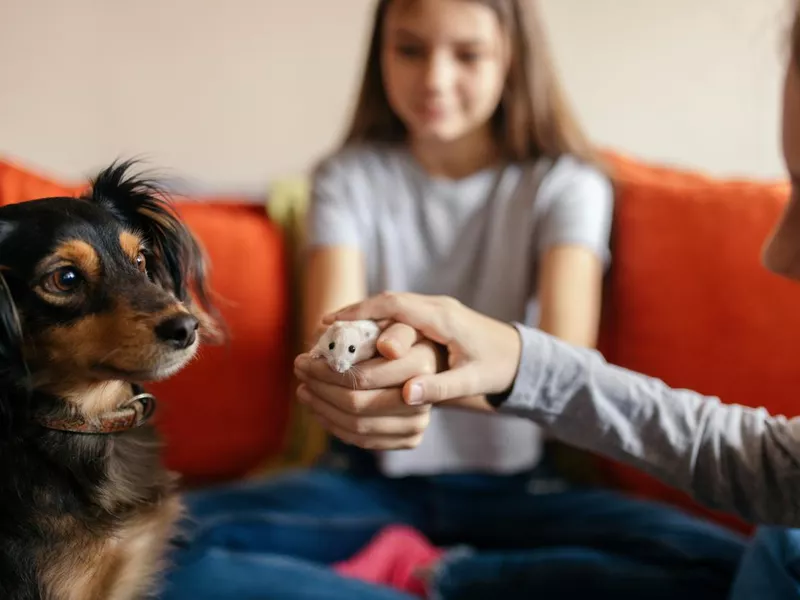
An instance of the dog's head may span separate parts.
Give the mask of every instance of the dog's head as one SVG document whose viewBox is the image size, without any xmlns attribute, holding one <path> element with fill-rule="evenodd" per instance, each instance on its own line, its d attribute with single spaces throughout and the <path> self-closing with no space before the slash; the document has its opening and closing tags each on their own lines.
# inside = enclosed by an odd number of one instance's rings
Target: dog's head
<svg viewBox="0 0 800 600">
<path fill-rule="evenodd" d="M 80 198 L 43 198 L 0 208 L 0 363 L 6 375 L 19 376 L 20 368 L 30 373 L 34 388 L 51 388 L 58 384 L 83 385 L 114 380 L 140 382 L 164 379 L 181 369 L 195 354 L 202 334 L 214 334 L 214 309 L 208 295 L 205 262 L 198 243 L 177 216 L 165 192 L 155 183 L 130 173 L 131 163 L 113 164 L 94 179 L 88 192 Z"/>
</svg>

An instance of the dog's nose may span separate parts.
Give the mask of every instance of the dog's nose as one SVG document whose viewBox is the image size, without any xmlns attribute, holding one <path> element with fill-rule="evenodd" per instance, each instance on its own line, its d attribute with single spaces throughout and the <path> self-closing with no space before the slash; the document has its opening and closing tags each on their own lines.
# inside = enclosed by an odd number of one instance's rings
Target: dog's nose
<svg viewBox="0 0 800 600">
<path fill-rule="evenodd" d="M 185 349 L 194 343 L 199 323 L 198 319 L 191 315 L 187 314 L 180 314 L 166 319 L 157 325 L 155 329 L 156 335 L 162 340 L 177 349 Z"/>
</svg>

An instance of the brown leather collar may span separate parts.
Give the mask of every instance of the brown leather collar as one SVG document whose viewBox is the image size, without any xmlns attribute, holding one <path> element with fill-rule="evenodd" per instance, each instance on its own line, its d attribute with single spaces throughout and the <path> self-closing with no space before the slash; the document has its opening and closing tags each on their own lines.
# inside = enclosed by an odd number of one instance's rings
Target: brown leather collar
<svg viewBox="0 0 800 600">
<path fill-rule="evenodd" d="M 115 410 L 106 413 L 90 420 L 80 415 L 59 416 L 45 415 L 39 417 L 38 421 L 44 428 L 74 433 L 97 434 L 109 434 L 129 430 L 144 425 L 154 413 L 156 405 L 156 398 L 151 394 L 141 391 Z"/>
</svg>

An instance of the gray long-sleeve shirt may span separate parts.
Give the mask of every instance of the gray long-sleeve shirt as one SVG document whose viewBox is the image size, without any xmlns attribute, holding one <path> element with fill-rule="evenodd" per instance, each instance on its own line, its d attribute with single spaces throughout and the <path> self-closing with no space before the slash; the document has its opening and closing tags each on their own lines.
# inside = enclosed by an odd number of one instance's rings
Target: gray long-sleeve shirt
<svg viewBox="0 0 800 600">
<path fill-rule="evenodd" d="M 565 442 L 634 466 L 691 495 L 708 506 L 733 512 L 754 523 L 800 527 L 800 418 L 788 419 L 783 416 L 771 416 L 765 409 L 723 404 L 718 398 L 667 386 L 663 381 L 609 364 L 598 351 L 573 347 L 541 331 L 516 324 L 522 340 L 522 354 L 519 372 L 510 394 L 498 407 L 500 412 L 531 419 Z"/>
</svg>

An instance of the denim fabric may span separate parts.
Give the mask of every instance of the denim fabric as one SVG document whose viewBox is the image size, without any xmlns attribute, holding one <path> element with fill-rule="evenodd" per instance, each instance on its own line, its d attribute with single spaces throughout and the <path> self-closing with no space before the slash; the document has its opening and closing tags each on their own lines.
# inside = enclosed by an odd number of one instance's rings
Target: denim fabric
<svg viewBox="0 0 800 600">
<path fill-rule="evenodd" d="M 182 536 L 176 539 L 164 600 L 233 598 L 242 599 L 398 599 L 410 597 L 387 588 L 341 577 L 328 567 L 355 554 L 385 525 L 403 523 L 417 528 L 438 545 L 452 549 L 436 570 L 431 595 L 441 599 L 502 598 L 561 598 L 581 594 L 597 599 L 680 598 L 684 600 L 726 598 L 747 541 L 739 535 L 665 506 L 633 500 L 606 490 L 570 488 L 544 464 L 535 471 L 513 476 L 447 475 L 393 479 L 381 476 L 362 453 L 332 453 L 327 464 L 261 481 L 195 492 L 185 497 L 190 511 Z"/>
</svg>

